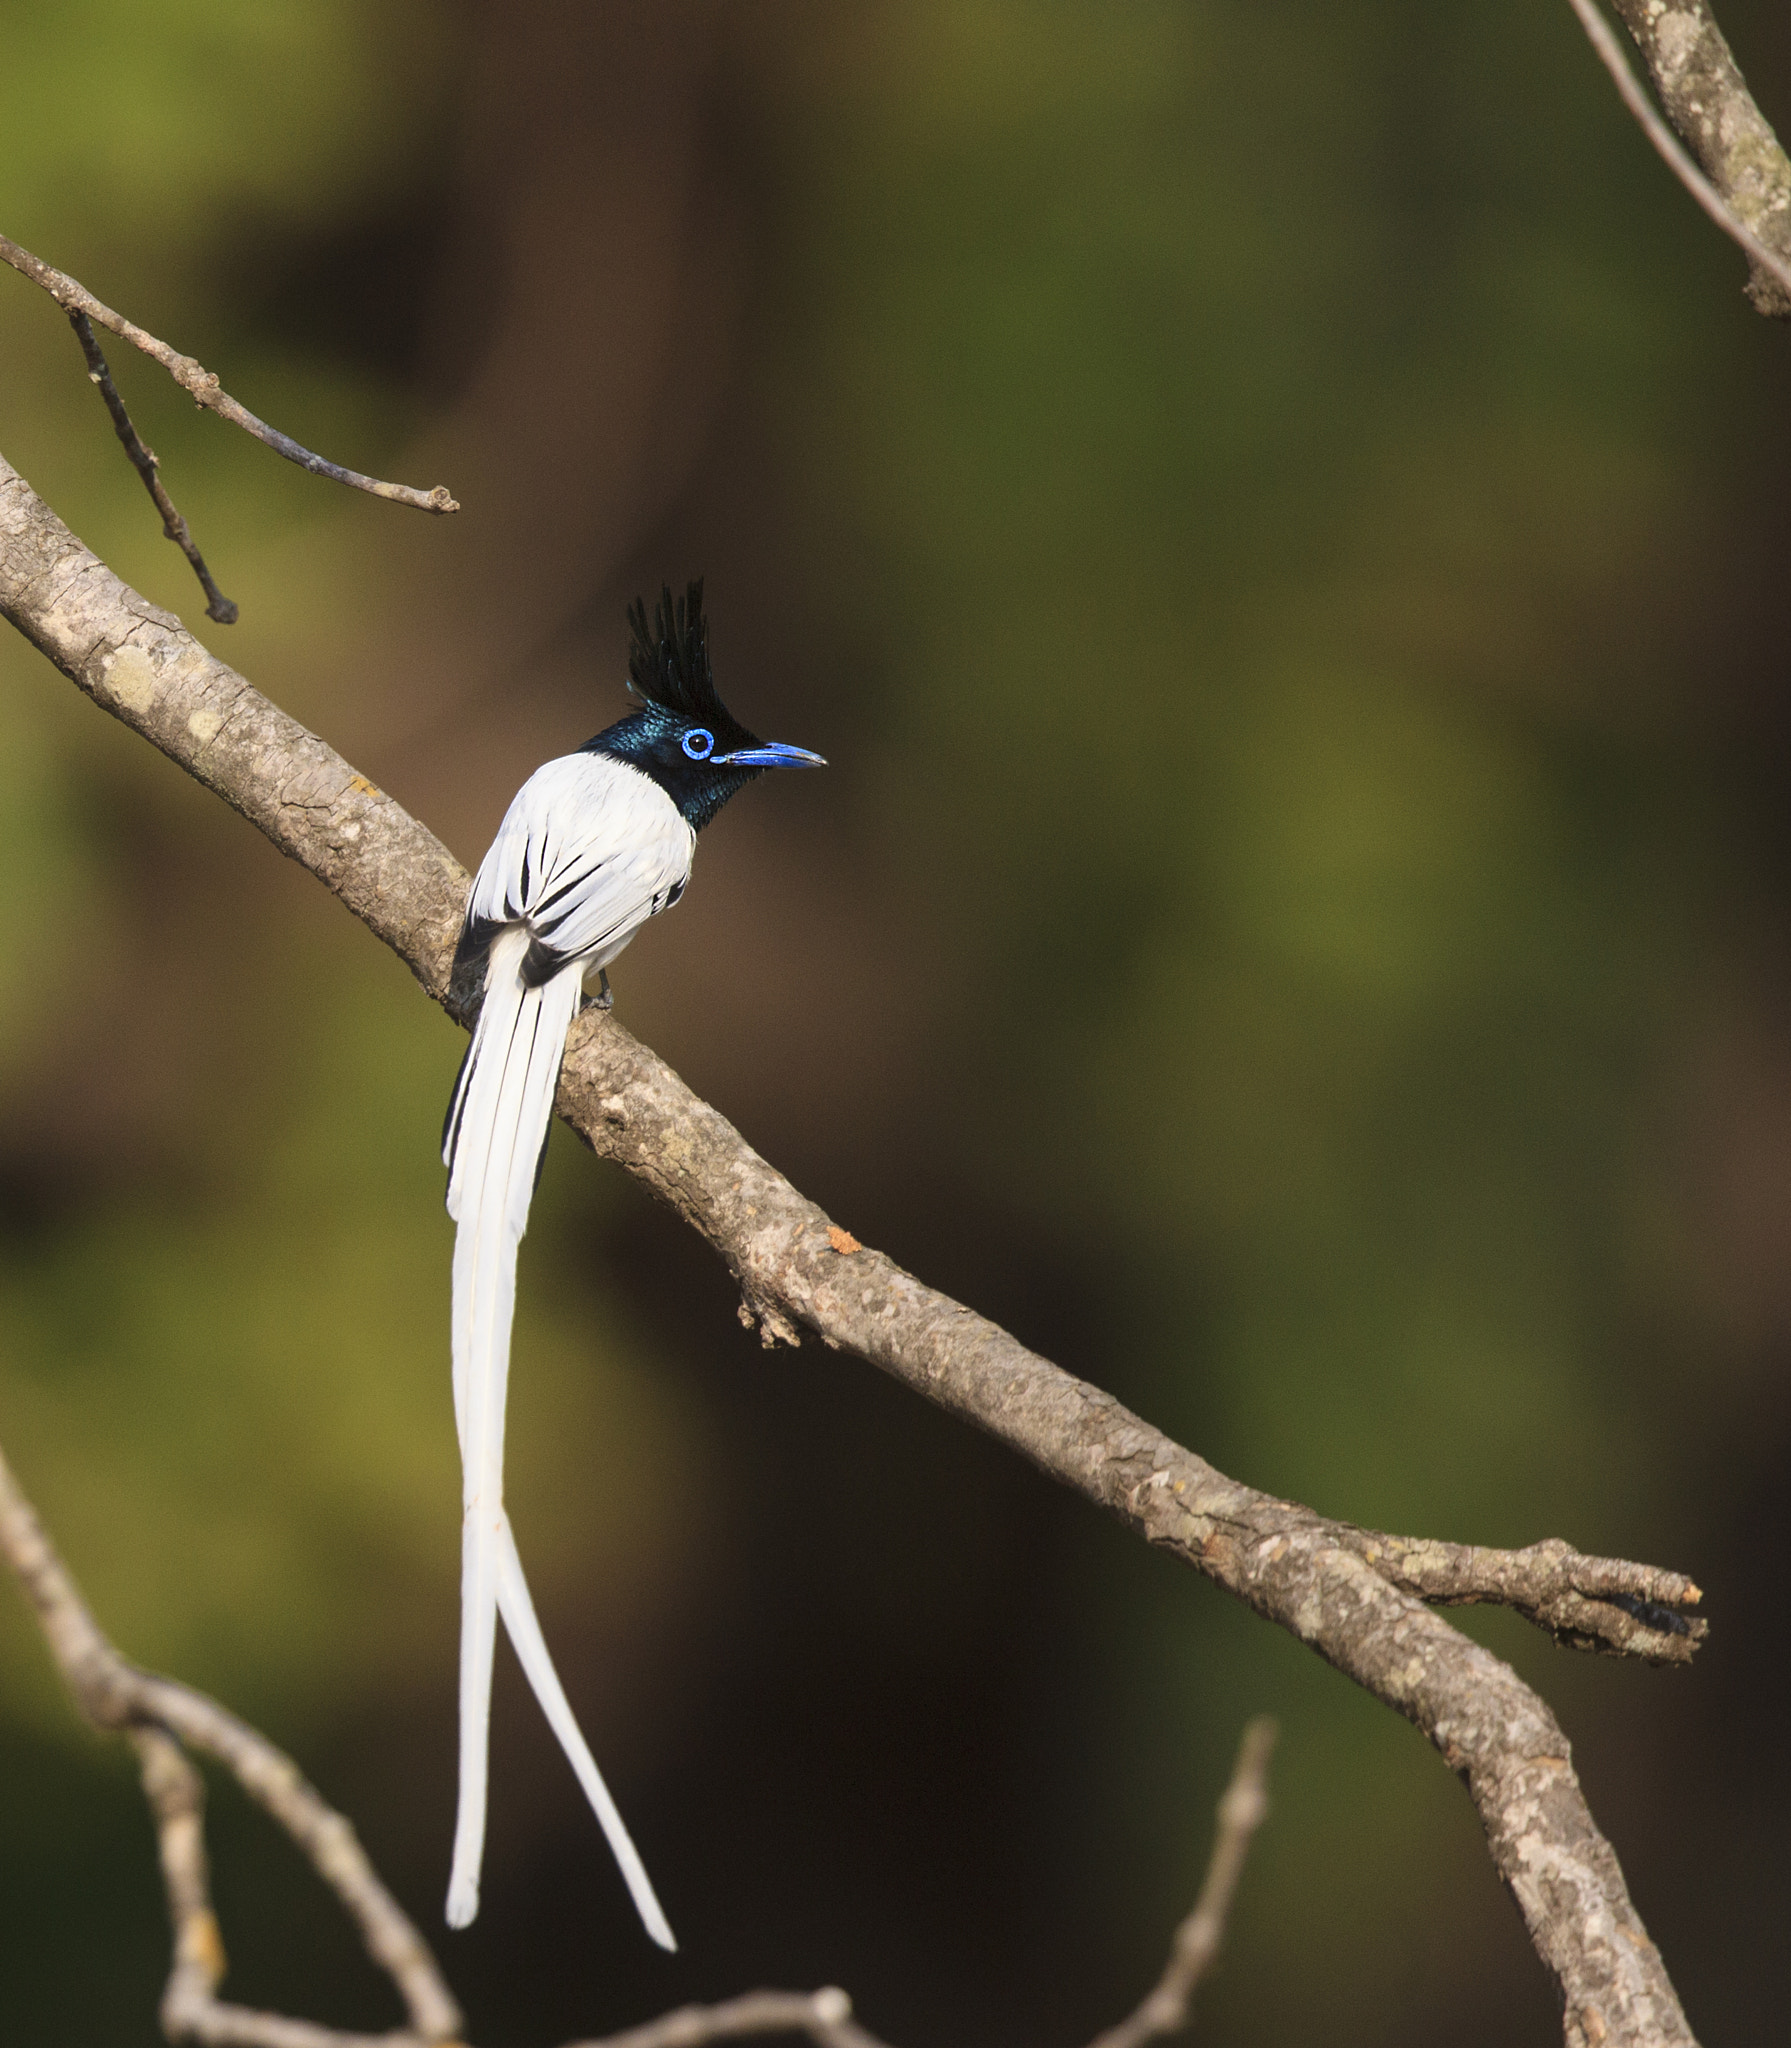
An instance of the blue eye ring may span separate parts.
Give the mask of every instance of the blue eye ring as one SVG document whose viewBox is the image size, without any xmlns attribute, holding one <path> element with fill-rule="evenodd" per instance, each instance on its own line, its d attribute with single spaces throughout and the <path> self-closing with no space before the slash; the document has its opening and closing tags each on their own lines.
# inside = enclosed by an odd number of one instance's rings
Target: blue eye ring
<svg viewBox="0 0 1791 2048">
<path fill-rule="evenodd" d="M 715 743 L 713 734 L 706 729 L 698 728 L 687 732 L 682 736 L 681 747 L 686 756 L 694 761 L 706 761 L 712 753 Z"/>
</svg>

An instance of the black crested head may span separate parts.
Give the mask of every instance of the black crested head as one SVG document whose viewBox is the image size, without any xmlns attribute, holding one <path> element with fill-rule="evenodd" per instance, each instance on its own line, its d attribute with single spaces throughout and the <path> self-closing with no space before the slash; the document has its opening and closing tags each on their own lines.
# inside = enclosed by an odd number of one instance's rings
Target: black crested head
<svg viewBox="0 0 1791 2048">
<path fill-rule="evenodd" d="M 686 597 L 675 602 L 665 586 L 650 626 L 644 602 L 637 598 L 630 607 L 629 689 L 641 700 L 640 707 L 590 741 L 582 751 L 600 753 L 626 762 L 660 784 L 694 830 L 700 830 L 732 795 L 768 768 L 822 765 L 820 757 L 780 743 L 764 743 L 731 716 L 716 693 L 709 657 L 707 619 L 702 608 L 703 583 L 699 578 L 689 584 Z"/>
<path fill-rule="evenodd" d="M 631 633 L 629 656 L 629 688 L 641 699 L 675 715 L 707 725 L 716 719 L 732 724 L 716 693 L 708 648 L 708 621 L 702 607 L 704 582 L 699 578 L 689 583 L 686 597 L 674 601 L 669 587 L 664 587 L 650 627 L 644 601 L 637 597 L 627 610 Z"/>
</svg>

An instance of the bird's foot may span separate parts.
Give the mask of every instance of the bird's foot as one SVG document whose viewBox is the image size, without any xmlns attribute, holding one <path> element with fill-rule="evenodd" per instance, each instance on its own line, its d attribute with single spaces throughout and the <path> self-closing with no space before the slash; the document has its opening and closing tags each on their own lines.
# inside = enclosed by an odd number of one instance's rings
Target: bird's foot
<svg viewBox="0 0 1791 2048">
<path fill-rule="evenodd" d="M 611 1011 L 613 1004 L 613 996 L 606 970 L 599 969 L 599 992 L 589 997 L 589 1005 L 605 1012 Z"/>
</svg>

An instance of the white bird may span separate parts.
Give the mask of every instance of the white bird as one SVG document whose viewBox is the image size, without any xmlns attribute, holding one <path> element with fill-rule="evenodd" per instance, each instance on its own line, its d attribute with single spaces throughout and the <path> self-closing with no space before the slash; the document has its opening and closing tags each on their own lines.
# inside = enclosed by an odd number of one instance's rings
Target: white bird
<svg viewBox="0 0 1791 2048">
<path fill-rule="evenodd" d="M 457 1929 L 476 1917 L 486 1821 L 490 1703 L 497 1617 L 500 1613 L 526 1675 L 604 1830 L 648 1933 L 669 1951 L 676 1943 L 639 1857 L 580 1731 L 543 1639 L 503 1502 L 503 1430 L 518 1247 L 545 1151 L 565 1038 L 591 980 L 608 1007 L 607 968 L 647 919 L 677 903 L 688 881 L 698 832 L 737 790 L 768 768 L 824 765 L 815 753 L 754 738 L 726 712 L 714 690 L 699 581 L 676 606 L 665 590 L 650 632 L 643 603 L 631 607 L 630 685 L 640 705 L 574 754 L 545 763 L 516 795 L 474 881 L 455 962 L 456 983 L 482 982 L 483 1000 L 443 1127 L 448 1212 L 457 1225 L 453 1265 L 453 1389 L 463 1468 L 463 1540 L 458 1813 L 445 1917 Z"/>
</svg>

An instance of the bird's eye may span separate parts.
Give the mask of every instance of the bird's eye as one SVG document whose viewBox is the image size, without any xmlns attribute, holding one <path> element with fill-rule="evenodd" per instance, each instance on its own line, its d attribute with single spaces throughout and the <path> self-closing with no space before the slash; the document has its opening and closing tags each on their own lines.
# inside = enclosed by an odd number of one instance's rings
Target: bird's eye
<svg viewBox="0 0 1791 2048">
<path fill-rule="evenodd" d="M 714 735 L 707 730 L 698 728 L 687 732 L 681 742 L 684 753 L 694 761 L 706 761 L 714 750 Z"/>
</svg>

